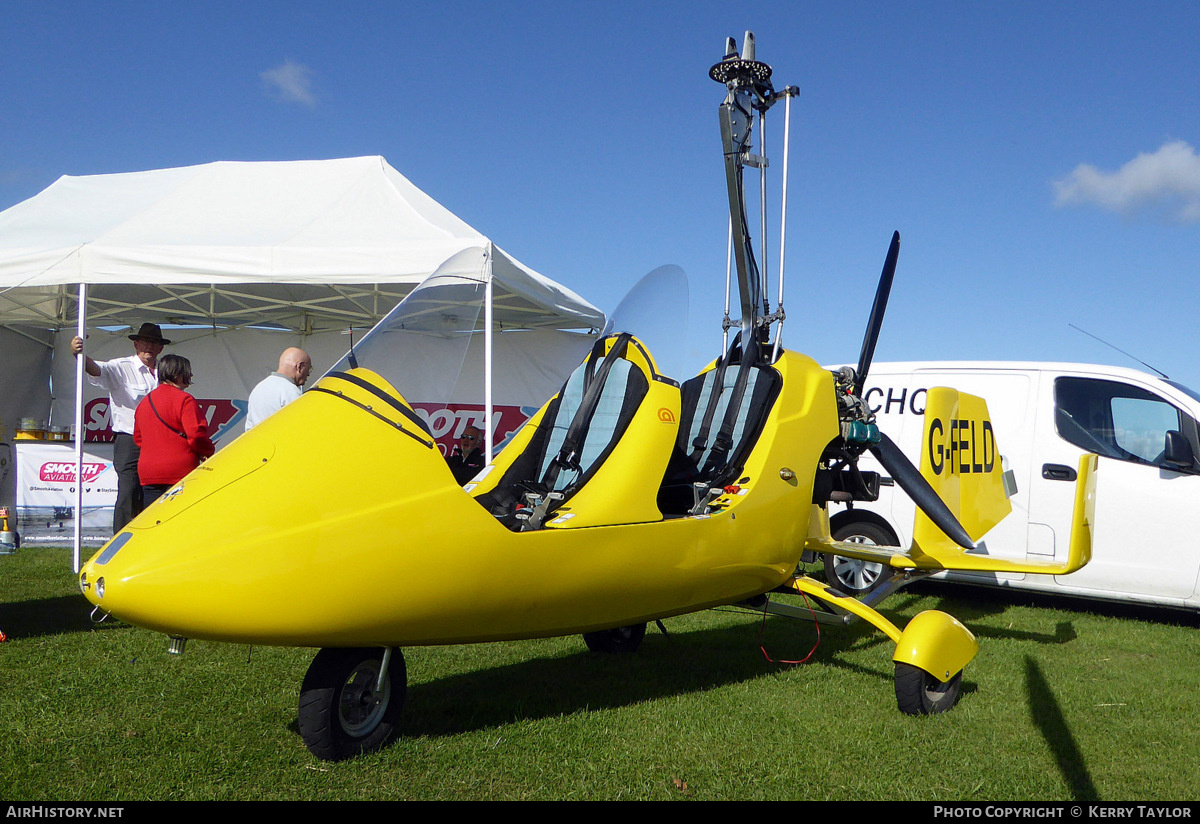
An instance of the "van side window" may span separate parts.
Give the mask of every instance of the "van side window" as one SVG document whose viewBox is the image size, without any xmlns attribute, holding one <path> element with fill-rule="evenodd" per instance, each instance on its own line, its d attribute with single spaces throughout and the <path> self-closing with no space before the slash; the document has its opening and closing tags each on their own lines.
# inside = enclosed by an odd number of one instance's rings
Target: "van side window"
<svg viewBox="0 0 1200 824">
<path fill-rule="evenodd" d="M 1161 464 L 1167 431 L 1182 429 L 1181 413 L 1172 405 L 1146 390 L 1119 382 L 1093 379 L 1062 377 L 1055 381 L 1055 423 L 1058 434 L 1072 444 L 1110 458 L 1140 463 Z"/>
</svg>

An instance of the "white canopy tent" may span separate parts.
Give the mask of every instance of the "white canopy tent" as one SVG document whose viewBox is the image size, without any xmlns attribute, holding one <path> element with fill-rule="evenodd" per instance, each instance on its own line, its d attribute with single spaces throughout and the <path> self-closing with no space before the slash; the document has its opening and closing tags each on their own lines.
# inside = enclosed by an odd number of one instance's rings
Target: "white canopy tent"
<svg viewBox="0 0 1200 824">
<path fill-rule="evenodd" d="M 198 166 L 109 175 L 65 176 L 37 195 L 0 213 L 0 325 L 19 323 L 55 327 L 74 315 L 73 286 L 90 285 L 90 320 L 97 325 L 138 325 L 148 312 L 179 323 L 276 325 L 302 332 L 373 324 L 401 297 L 454 254 L 475 246 L 489 253 L 496 319 L 528 327 L 588 329 L 603 326 L 603 314 L 571 291 L 525 267 L 404 178 L 380 156 L 331 160 L 280 162 L 218 162 Z"/>
<path fill-rule="evenodd" d="M 0 325 L 14 331 L 74 328 L 82 336 L 88 327 L 138 326 L 142 321 L 206 326 L 216 330 L 265 325 L 304 335 L 372 326 L 409 291 L 449 260 L 469 260 L 488 293 L 478 329 L 483 339 L 485 402 L 491 419 L 492 340 L 504 330 L 595 331 L 603 327 L 604 314 L 571 291 L 529 269 L 414 186 L 379 156 L 332 160 L 281 162 L 226 162 L 142 172 L 62 178 L 34 197 L 0 213 Z M 82 434 L 82 359 L 76 363 L 76 428 Z M 76 442 L 76 463 L 82 462 L 82 436 Z"/>
</svg>

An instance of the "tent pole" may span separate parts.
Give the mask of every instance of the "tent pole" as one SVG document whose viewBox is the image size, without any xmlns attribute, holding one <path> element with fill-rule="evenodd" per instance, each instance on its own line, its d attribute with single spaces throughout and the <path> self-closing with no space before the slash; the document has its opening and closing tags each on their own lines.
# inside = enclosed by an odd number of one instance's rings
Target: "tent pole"
<svg viewBox="0 0 1200 824">
<path fill-rule="evenodd" d="M 493 386 L 492 382 L 493 352 L 493 286 L 491 249 L 490 244 L 486 260 L 485 287 L 485 354 L 484 377 L 485 405 L 485 457 L 487 462 L 491 463 L 494 442 L 493 431 Z"/>
<path fill-rule="evenodd" d="M 86 351 L 75 360 L 76 374 L 75 399 L 75 498 L 73 549 L 73 570 L 76 575 L 80 572 L 82 503 L 83 493 L 83 447 L 85 436 L 83 421 L 83 386 L 85 367 L 87 357 Z M 82 340 L 86 337 L 86 315 L 87 285 L 81 281 L 78 291 L 77 334 Z"/>
</svg>

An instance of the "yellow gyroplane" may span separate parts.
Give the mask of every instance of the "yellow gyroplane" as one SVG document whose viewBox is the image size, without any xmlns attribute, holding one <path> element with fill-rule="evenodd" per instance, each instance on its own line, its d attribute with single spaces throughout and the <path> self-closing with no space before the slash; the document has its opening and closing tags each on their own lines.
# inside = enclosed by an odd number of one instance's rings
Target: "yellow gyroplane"
<svg viewBox="0 0 1200 824">
<path fill-rule="evenodd" d="M 911 715 L 944 711 L 958 701 L 963 669 L 979 648 L 973 635 L 949 614 L 926 610 L 898 629 L 871 606 L 898 586 L 944 569 L 1066 574 L 1090 558 L 1094 457 L 1081 461 L 1069 558 L 1043 565 L 997 561 L 974 544 L 1009 511 L 1003 464 L 984 401 L 944 388 L 930 390 L 920 470 L 878 429 L 861 397 L 897 261 L 899 236 L 893 235 L 857 367 L 831 371 L 781 345 L 782 293 L 772 313 L 750 240 L 742 175 L 745 164 L 766 165 L 750 148 L 755 118 L 796 90 L 773 91 L 770 66 L 755 60 L 752 34 L 739 52 L 733 39 L 709 75 L 728 89 L 720 114 L 741 314 L 740 325 L 721 357 L 682 385 L 664 374 L 636 330 L 614 327 L 600 337 L 584 363 L 468 485 L 458 486 L 419 415 L 380 372 L 358 365 L 354 352 L 300 398 L 202 464 L 106 544 L 80 571 L 80 586 L 91 603 L 123 621 L 181 638 L 320 648 L 300 688 L 299 726 L 306 745 L 320 759 L 337 760 L 382 747 L 395 731 L 405 696 L 404 646 L 470 643 L 580 634 L 593 651 L 622 652 L 636 650 L 649 622 L 722 605 L 745 603 L 774 614 L 801 609 L 765 596 L 775 592 L 801 593 L 827 622 L 867 621 L 893 641 L 897 706 Z M 832 502 L 873 499 L 881 477 L 858 469 L 858 458 L 869 449 L 918 506 L 913 543 L 907 550 L 833 541 L 826 507 Z M 887 564 L 898 573 L 861 602 L 797 571 L 805 551 Z M 407 300 L 360 344 L 360 352 L 391 329 L 474 331 L 474 319 L 452 321 L 455 289 L 479 287 L 446 279 L 445 288 Z"/>
</svg>

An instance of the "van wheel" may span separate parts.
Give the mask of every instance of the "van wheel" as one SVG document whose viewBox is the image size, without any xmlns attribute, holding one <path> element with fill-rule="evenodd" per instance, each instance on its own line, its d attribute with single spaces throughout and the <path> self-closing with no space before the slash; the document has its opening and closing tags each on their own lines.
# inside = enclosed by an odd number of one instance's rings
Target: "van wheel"
<svg viewBox="0 0 1200 824">
<path fill-rule="evenodd" d="M 879 563 L 864 561 L 826 553 L 824 560 L 826 580 L 840 591 L 856 596 L 865 595 L 889 579 L 893 573 L 891 568 Z M 867 521 L 857 521 L 838 528 L 832 536 L 835 540 L 874 546 L 898 546 L 898 540 L 885 528 Z"/>
<path fill-rule="evenodd" d="M 956 704 L 961 694 L 962 670 L 958 672 L 947 681 L 940 681 L 934 676 L 917 667 L 906 663 L 896 662 L 894 682 L 898 708 L 904 713 L 910 715 L 926 715 L 946 712 Z"/>
</svg>

